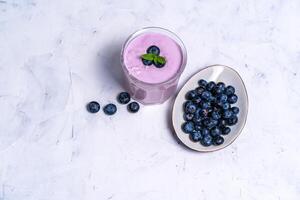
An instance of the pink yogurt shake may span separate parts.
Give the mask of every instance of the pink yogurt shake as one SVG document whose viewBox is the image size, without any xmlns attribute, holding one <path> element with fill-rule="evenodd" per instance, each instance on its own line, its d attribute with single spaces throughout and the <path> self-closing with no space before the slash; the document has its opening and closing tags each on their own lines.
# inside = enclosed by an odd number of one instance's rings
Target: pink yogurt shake
<svg viewBox="0 0 300 200">
<path fill-rule="evenodd" d="M 176 91 L 178 80 L 186 64 L 186 51 L 183 44 L 179 38 L 171 32 L 167 30 L 159 28 L 145 28 L 132 35 L 127 41 L 123 48 L 122 55 L 121 54 L 122 65 L 126 76 L 129 82 L 130 90 L 133 98 L 144 104 L 155 104 L 162 103 L 168 99 Z M 149 66 L 145 65 L 142 61 L 141 56 L 146 53 L 147 49 L 153 45 L 158 47 L 160 50 L 159 56 L 166 58 L 166 63 L 163 67 L 159 68 L 153 64 Z"/>
</svg>

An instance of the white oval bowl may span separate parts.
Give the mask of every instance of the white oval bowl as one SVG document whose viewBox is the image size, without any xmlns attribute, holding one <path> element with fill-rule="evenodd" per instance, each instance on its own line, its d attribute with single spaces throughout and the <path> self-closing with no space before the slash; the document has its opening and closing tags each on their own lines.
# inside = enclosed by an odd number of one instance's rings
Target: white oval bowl
<svg viewBox="0 0 300 200">
<path fill-rule="evenodd" d="M 183 144 L 191 149 L 202 152 L 209 152 L 219 150 L 226 147 L 232 143 L 240 134 L 245 125 L 247 117 L 248 111 L 248 97 L 247 93 L 246 88 L 243 81 L 238 72 L 231 68 L 227 66 L 221 65 L 213 65 L 205 68 L 201 70 L 190 78 L 185 84 L 179 92 L 176 98 L 173 106 L 172 119 L 173 126 L 177 137 Z M 196 88 L 200 79 L 203 79 L 208 81 L 223 82 L 227 85 L 225 86 L 231 85 L 235 87 L 235 92 L 238 97 L 238 102 L 233 105 L 239 107 L 240 111 L 238 115 L 238 122 L 235 126 L 230 126 L 231 130 L 229 134 L 224 136 L 224 144 L 217 146 L 212 145 L 208 147 L 202 146 L 199 142 L 195 142 L 190 139 L 188 134 L 184 133 L 181 128 L 183 123 L 185 122 L 183 118 L 184 111 L 183 110 L 183 103 L 186 101 L 185 96 L 187 92 Z"/>
</svg>

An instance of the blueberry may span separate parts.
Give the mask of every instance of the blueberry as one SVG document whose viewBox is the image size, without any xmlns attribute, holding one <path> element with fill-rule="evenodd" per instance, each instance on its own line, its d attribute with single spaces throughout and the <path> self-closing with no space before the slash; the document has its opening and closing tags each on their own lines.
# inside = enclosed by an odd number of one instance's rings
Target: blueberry
<svg viewBox="0 0 300 200">
<path fill-rule="evenodd" d="M 194 90 L 196 91 L 197 95 L 200 95 L 206 90 L 202 87 L 198 87 Z"/>
<path fill-rule="evenodd" d="M 217 98 L 217 102 L 220 103 L 226 103 L 228 98 L 227 95 L 223 94 L 219 95 Z"/>
<path fill-rule="evenodd" d="M 108 115 L 112 115 L 116 113 L 117 109 L 116 105 L 114 104 L 107 104 L 103 109 L 104 113 Z"/>
<path fill-rule="evenodd" d="M 201 144 L 204 146 L 210 146 L 212 143 L 212 137 L 209 135 L 205 135 L 201 141 Z"/>
<path fill-rule="evenodd" d="M 217 120 L 221 118 L 221 116 L 219 112 L 217 111 L 213 111 L 211 114 L 212 119 Z"/>
<path fill-rule="evenodd" d="M 118 102 L 122 104 L 126 104 L 129 103 L 131 98 L 129 93 L 127 92 L 121 92 L 118 96 L 117 98 Z"/>
<path fill-rule="evenodd" d="M 225 90 L 225 84 L 222 82 L 218 82 L 217 85 L 217 87 L 222 89 Z"/>
<path fill-rule="evenodd" d="M 206 117 L 208 114 L 209 113 L 207 109 L 197 109 L 196 113 L 197 111 L 197 115 L 199 115 L 201 117 Z"/>
<path fill-rule="evenodd" d="M 188 113 L 195 113 L 197 108 L 196 105 L 191 102 L 192 103 L 187 103 L 185 107 L 185 112 Z"/>
<path fill-rule="evenodd" d="M 196 104 L 200 104 L 201 102 L 202 101 L 200 96 L 196 96 L 193 100 L 194 103 Z"/>
<path fill-rule="evenodd" d="M 235 92 L 235 88 L 233 86 L 229 85 L 230 86 L 227 86 L 225 90 L 225 94 L 229 96 L 229 95 L 233 95 Z"/>
<path fill-rule="evenodd" d="M 153 63 L 155 67 L 160 68 L 164 67 L 166 63 Z"/>
<path fill-rule="evenodd" d="M 147 66 L 149 66 L 153 64 L 153 62 L 148 60 L 142 59 L 143 64 Z"/>
<path fill-rule="evenodd" d="M 210 133 L 208 129 L 204 128 L 202 130 L 202 135 L 205 136 L 210 134 L 208 133 Z"/>
<path fill-rule="evenodd" d="M 138 112 L 140 107 L 138 103 L 136 102 L 132 102 L 128 104 L 127 108 L 129 112 L 134 113 Z"/>
<path fill-rule="evenodd" d="M 210 102 L 206 102 L 202 101 L 200 106 L 202 107 L 200 108 L 207 109 L 211 107 L 211 103 Z"/>
<path fill-rule="evenodd" d="M 217 136 L 213 138 L 213 144 L 216 145 L 220 145 L 224 143 L 224 138 L 221 136 Z"/>
<path fill-rule="evenodd" d="M 198 125 L 196 124 L 194 129 L 197 131 L 203 130 L 202 129 L 201 125 Z"/>
<path fill-rule="evenodd" d="M 223 113 L 223 117 L 226 119 L 228 119 L 232 117 L 233 113 L 231 110 L 225 110 Z"/>
<path fill-rule="evenodd" d="M 184 117 L 185 121 L 191 121 L 193 119 L 194 115 L 189 113 L 184 113 Z"/>
<path fill-rule="evenodd" d="M 223 103 L 222 106 L 223 109 L 226 110 L 230 108 L 230 104 L 226 102 L 227 103 Z"/>
<path fill-rule="evenodd" d="M 230 127 L 224 127 L 222 130 L 222 135 L 226 135 L 230 133 L 231 130 Z"/>
<path fill-rule="evenodd" d="M 94 101 L 93 101 L 87 104 L 87 110 L 91 113 L 97 113 L 100 109 L 100 104 L 98 102 Z"/>
<path fill-rule="evenodd" d="M 239 112 L 239 108 L 237 107 L 232 107 L 231 109 L 234 114 L 238 114 Z"/>
<path fill-rule="evenodd" d="M 234 116 L 228 119 L 227 120 L 227 124 L 230 126 L 235 125 L 238 121 L 238 120 L 237 116 Z"/>
<path fill-rule="evenodd" d="M 225 119 L 221 119 L 218 121 L 218 125 L 221 126 L 226 126 L 227 125 L 227 121 Z"/>
<path fill-rule="evenodd" d="M 237 95 L 234 94 L 228 97 L 228 101 L 231 105 L 232 104 L 236 103 L 238 99 Z"/>
<path fill-rule="evenodd" d="M 149 47 L 146 52 L 149 54 L 153 54 L 158 55 L 160 54 L 160 50 L 157 46 L 153 45 Z"/>
<path fill-rule="evenodd" d="M 201 79 L 198 81 L 198 85 L 204 88 L 206 87 L 207 83 L 208 82 L 203 79 Z"/>
<path fill-rule="evenodd" d="M 201 94 L 201 98 L 204 100 L 209 100 L 211 97 L 211 93 L 209 91 L 205 91 Z"/>
<path fill-rule="evenodd" d="M 215 127 L 216 128 L 211 129 L 210 133 L 212 137 L 213 136 L 217 136 L 221 134 L 221 130 L 219 128 Z"/>
<path fill-rule="evenodd" d="M 192 133 L 194 129 L 194 123 L 192 122 L 185 122 L 182 126 L 182 130 L 186 133 Z"/>
<path fill-rule="evenodd" d="M 195 115 L 193 119 L 193 122 L 196 124 L 201 124 L 202 119 L 199 115 Z"/>
<path fill-rule="evenodd" d="M 206 88 L 208 91 L 212 91 L 216 85 L 215 82 L 211 81 L 207 83 Z"/>
<path fill-rule="evenodd" d="M 196 91 L 194 90 L 189 91 L 186 95 L 186 99 L 189 100 L 193 100 L 197 95 Z"/>
<path fill-rule="evenodd" d="M 206 118 L 202 120 L 202 123 L 206 128 L 210 129 L 216 126 L 218 122 L 218 121 L 212 119 Z"/>
<path fill-rule="evenodd" d="M 202 139 L 202 135 L 200 131 L 194 131 L 196 132 L 192 132 L 190 136 L 192 140 L 196 142 L 201 140 Z"/>
</svg>

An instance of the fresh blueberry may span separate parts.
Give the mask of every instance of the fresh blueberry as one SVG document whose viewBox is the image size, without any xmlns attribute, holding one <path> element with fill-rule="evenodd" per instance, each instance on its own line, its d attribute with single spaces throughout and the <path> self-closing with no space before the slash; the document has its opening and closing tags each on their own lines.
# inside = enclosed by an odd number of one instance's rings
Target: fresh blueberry
<svg viewBox="0 0 300 200">
<path fill-rule="evenodd" d="M 91 113 L 97 113 L 100 109 L 100 104 L 98 102 L 94 101 L 93 101 L 87 104 L 87 110 Z"/>
<path fill-rule="evenodd" d="M 219 95 L 217 98 L 217 102 L 220 103 L 225 103 L 226 102 L 228 98 L 227 95 L 223 94 Z"/>
<path fill-rule="evenodd" d="M 185 122 L 182 127 L 182 130 L 186 133 L 192 133 L 194 129 L 194 123 L 192 122 Z"/>
<path fill-rule="evenodd" d="M 205 91 L 201 94 L 201 98 L 204 100 L 209 100 L 211 97 L 211 93 L 209 91 Z"/>
<path fill-rule="evenodd" d="M 132 102 L 130 103 L 129 103 L 127 107 L 129 112 L 134 113 L 138 112 L 140 107 L 138 103 L 136 102 Z"/>
<path fill-rule="evenodd" d="M 238 120 L 237 116 L 234 116 L 228 119 L 227 120 L 227 124 L 230 126 L 235 125 L 238 121 Z"/>
<path fill-rule="evenodd" d="M 190 135 L 191 139 L 196 142 L 201 140 L 202 139 L 202 135 L 200 131 L 194 131 L 196 132 L 192 132 Z"/>
<path fill-rule="evenodd" d="M 184 114 L 184 120 L 187 121 L 191 121 L 193 119 L 194 115 L 195 114 L 185 113 Z"/>
<path fill-rule="evenodd" d="M 212 119 L 217 120 L 219 120 L 221 117 L 220 113 L 217 111 L 213 111 L 211 114 Z"/>
<path fill-rule="evenodd" d="M 201 144 L 204 146 L 208 146 L 212 145 L 212 137 L 209 135 L 205 135 L 201 141 Z"/>
<path fill-rule="evenodd" d="M 202 131 L 202 135 L 205 136 L 210 134 L 208 133 L 210 133 L 208 129 L 204 128 L 200 131 Z"/>
<path fill-rule="evenodd" d="M 237 95 L 234 94 L 228 97 L 228 101 L 231 105 L 232 104 L 236 103 L 238 99 Z"/>
<path fill-rule="evenodd" d="M 160 50 L 157 46 L 153 45 L 149 47 L 146 52 L 149 54 L 153 54 L 158 55 L 160 54 Z"/>
<path fill-rule="evenodd" d="M 108 115 L 112 115 L 116 113 L 117 109 L 116 105 L 114 104 L 107 104 L 103 109 L 104 113 Z"/>
<path fill-rule="evenodd" d="M 198 96 L 199 95 L 200 95 L 206 90 L 202 87 L 200 86 L 195 89 L 195 90 Z"/>
<path fill-rule="evenodd" d="M 217 136 L 213 138 L 213 144 L 216 145 L 220 145 L 224 143 L 224 138 L 221 136 Z"/>
<path fill-rule="evenodd" d="M 206 118 L 202 120 L 202 123 L 206 128 L 210 129 L 216 126 L 218 122 L 218 121 L 212 119 Z"/>
<path fill-rule="evenodd" d="M 223 117 L 226 119 L 228 119 L 232 117 L 233 113 L 231 110 L 225 110 L 223 113 Z"/>
<path fill-rule="evenodd" d="M 193 121 L 194 123 L 199 125 L 200 123 L 201 125 L 202 119 L 199 115 L 198 115 L 194 115 Z"/>
<path fill-rule="evenodd" d="M 189 100 L 193 100 L 197 95 L 196 91 L 194 90 L 189 91 L 186 95 L 186 99 Z"/>
<path fill-rule="evenodd" d="M 160 68 L 164 67 L 166 63 L 154 63 L 156 62 L 153 63 L 155 67 Z"/>
<path fill-rule="evenodd" d="M 197 112 L 197 116 L 198 115 L 201 117 L 206 117 L 208 114 L 209 113 L 207 109 L 197 109 L 196 114 Z"/>
<path fill-rule="evenodd" d="M 129 93 L 127 92 L 121 92 L 118 96 L 117 98 L 118 102 L 122 104 L 126 104 L 130 102 L 131 98 Z"/>
<path fill-rule="evenodd" d="M 222 89 L 225 90 L 225 84 L 222 82 L 218 82 L 217 85 L 217 87 Z"/>
<path fill-rule="evenodd" d="M 225 90 L 225 94 L 229 96 L 229 95 L 233 95 L 235 92 L 235 88 L 233 86 L 229 85 L 230 86 L 227 86 Z"/>
<path fill-rule="evenodd" d="M 197 109 L 196 105 L 192 103 L 187 103 L 185 107 L 185 112 L 188 113 L 195 113 Z"/>
<path fill-rule="evenodd" d="M 198 85 L 204 88 L 206 87 L 207 83 L 208 82 L 203 79 L 201 79 L 198 81 Z"/>
<path fill-rule="evenodd" d="M 222 135 L 228 135 L 229 134 L 231 130 L 230 127 L 224 127 L 222 130 Z"/>
<path fill-rule="evenodd" d="M 206 88 L 208 91 L 213 91 L 214 87 L 216 86 L 215 82 L 211 81 L 207 83 Z"/>
<path fill-rule="evenodd" d="M 216 136 L 221 134 L 221 130 L 217 127 L 216 127 L 212 129 L 211 130 L 210 132 L 211 136 Z"/>
<path fill-rule="evenodd" d="M 234 114 L 238 114 L 239 112 L 239 108 L 237 107 L 232 107 L 231 109 Z"/>
<path fill-rule="evenodd" d="M 147 66 L 149 66 L 153 64 L 153 62 L 148 60 L 142 59 L 143 64 Z"/>
<path fill-rule="evenodd" d="M 230 108 L 230 104 L 226 102 L 227 103 L 223 103 L 222 106 L 223 109 L 226 110 Z"/>
<path fill-rule="evenodd" d="M 198 125 L 196 124 L 194 129 L 197 131 L 198 131 L 202 130 L 202 126 L 200 125 Z"/>
<path fill-rule="evenodd" d="M 202 101 L 200 104 L 201 108 L 206 109 L 207 109 L 211 107 L 211 103 L 209 102 Z"/>
<path fill-rule="evenodd" d="M 227 124 L 226 120 L 225 119 L 221 119 L 218 121 L 218 125 L 221 126 L 226 126 Z"/>
<path fill-rule="evenodd" d="M 202 101 L 200 96 L 196 96 L 193 100 L 194 103 L 196 104 L 200 104 L 201 102 Z"/>
</svg>

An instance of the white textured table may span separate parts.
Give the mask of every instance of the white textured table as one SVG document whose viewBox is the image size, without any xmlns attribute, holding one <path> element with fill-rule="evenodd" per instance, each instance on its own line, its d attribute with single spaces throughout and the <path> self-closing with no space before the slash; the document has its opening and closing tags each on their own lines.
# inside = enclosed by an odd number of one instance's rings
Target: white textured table
<svg viewBox="0 0 300 200">
<path fill-rule="evenodd" d="M 300 0 L 275 0 L 189 1 L 169 0 L 149 1 L 111 0 L 104 1 L 88 0 L 81 1 L 67 0 L 62 1 L 30 0 L 0 0 L 0 193 L 0 200 L 89 200 L 109 199 L 118 200 L 229 199 L 300 200 L 300 25 Z M 115 102 L 116 93 L 123 90 L 123 77 L 120 69 L 119 54 L 121 45 L 130 33 L 145 26 L 161 26 L 174 31 L 183 39 L 188 51 L 188 64 L 180 81 L 180 86 L 195 72 L 207 65 L 219 63 L 231 66 L 240 72 L 247 86 L 250 102 L 248 121 L 242 134 L 231 146 L 218 152 L 203 154 L 187 150 L 175 141 L 170 129 L 169 116 L 171 101 L 159 106 L 143 107 L 138 114 L 129 114 L 124 107 L 118 105 L 119 111 L 115 116 L 107 117 L 101 112 L 93 116 L 86 112 L 85 105 L 89 100 L 97 100 L 103 105 L 108 102 Z"/>
</svg>

